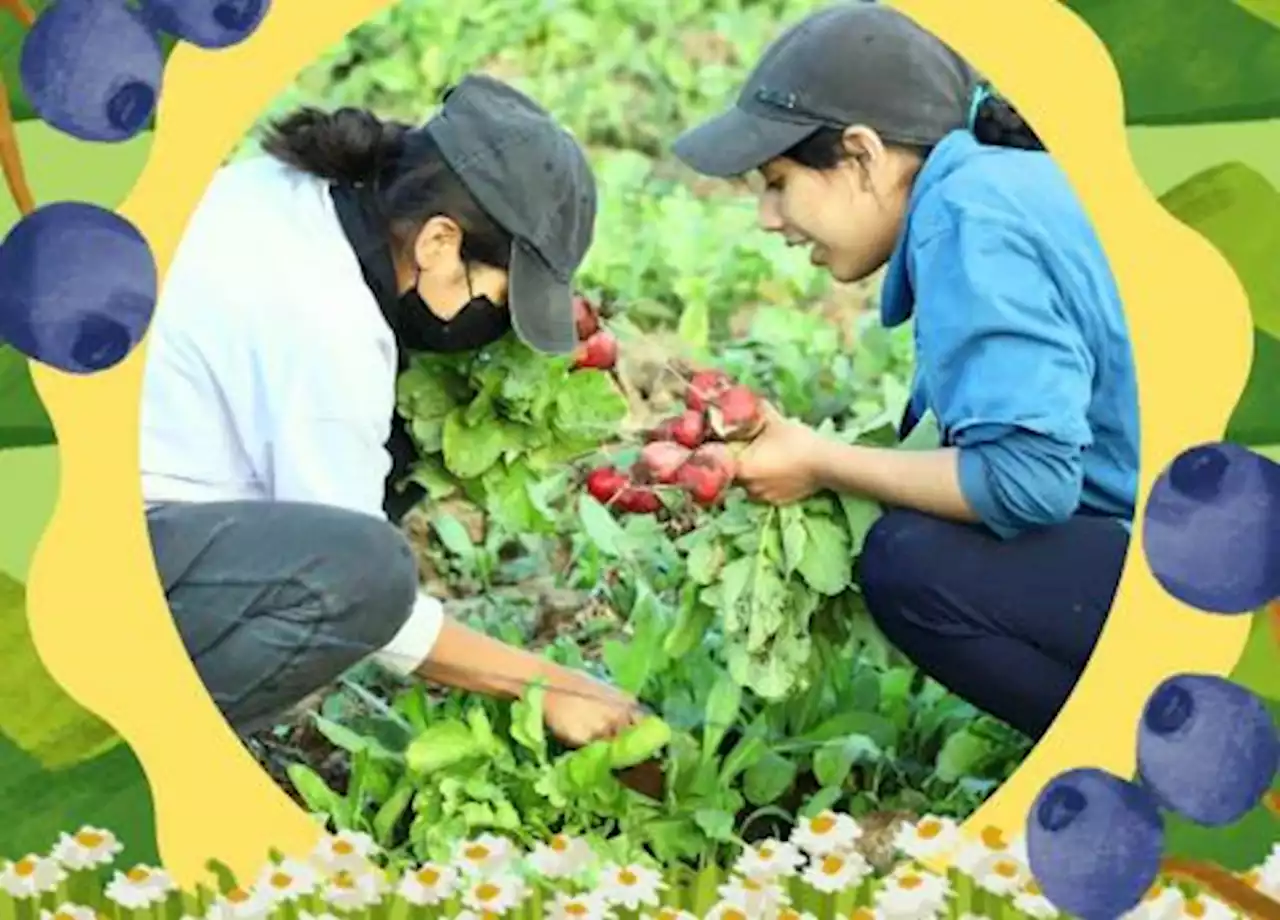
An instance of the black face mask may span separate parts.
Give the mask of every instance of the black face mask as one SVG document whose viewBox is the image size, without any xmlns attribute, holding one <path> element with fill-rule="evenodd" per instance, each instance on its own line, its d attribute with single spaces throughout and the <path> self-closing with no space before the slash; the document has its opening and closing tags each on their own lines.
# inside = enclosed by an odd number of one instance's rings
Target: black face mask
<svg viewBox="0 0 1280 920">
<path fill-rule="evenodd" d="M 404 347 L 412 351 L 451 353 L 481 349 L 503 338 L 512 327 L 509 311 L 496 305 L 486 296 L 473 296 L 450 321 L 444 321 L 434 313 L 420 295 L 416 286 L 399 298 L 396 311 L 397 316 L 396 331 Z"/>
</svg>

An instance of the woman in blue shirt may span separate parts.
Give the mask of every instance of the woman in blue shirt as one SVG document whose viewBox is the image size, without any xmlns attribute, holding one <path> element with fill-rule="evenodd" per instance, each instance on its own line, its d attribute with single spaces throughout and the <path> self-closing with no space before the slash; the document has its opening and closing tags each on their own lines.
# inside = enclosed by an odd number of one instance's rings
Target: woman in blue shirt
<svg viewBox="0 0 1280 920">
<path fill-rule="evenodd" d="M 741 458 L 740 480 L 757 500 L 789 504 L 825 488 L 869 496 L 890 508 L 869 535 L 857 575 L 868 609 L 887 637 L 938 682 L 1035 739 L 1045 732 L 1077 682 L 1107 617 L 1127 552 L 1139 461 L 1136 382 L 1123 308 L 1105 254 L 1067 179 L 1009 103 L 990 93 L 970 65 L 899 11 L 854 1 L 824 8 L 789 30 L 764 53 L 732 108 L 679 138 L 675 154 L 702 174 L 723 177 L 760 173 L 760 226 L 811 249 L 811 260 L 842 282 L 855 282 L 885 268 L 880 310 L 887 327 L 914 319 L 916 370 L 904 433 L 928 410 L 939 421 L 944 447 L 920 453 L 844 445 L 778 414 Z"/>
</svg>

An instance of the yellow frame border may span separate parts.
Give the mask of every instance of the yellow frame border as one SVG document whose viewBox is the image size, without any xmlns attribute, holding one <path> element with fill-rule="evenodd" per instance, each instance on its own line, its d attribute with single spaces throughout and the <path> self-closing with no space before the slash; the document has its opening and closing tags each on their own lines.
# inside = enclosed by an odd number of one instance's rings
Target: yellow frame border
<svg viewBox="0 0 1280 920">
<path fill-rule="evenodd" d="M 185 887 L 205 878 L 205 861 L 219 858 L 242 878 L 257 873 L 270 847 L 297 854 L 313 846 L 320 832 L 255 763 L 223 722 L 186 657 L 155 576 L 141 510 L 137 450 L 138 408 L 145 344 L 110 372 L 81 379 L 36 366 L 35 381 L 57 428 L 63 473 L 56 511 L 32 562 L 28 599 L 33 638 L 48 669 L 76 699 L 112 724 L 136 751 L 153 790 L 160 853 L 167 870 Z M 1119 81 L 1104 45 L 1084 23 L 1056 0 L 900 0 L 895 4 L 956 47 L 1019 104 L 1074 182 L 1112 261 L 1129 314 L 1142 398 L 1142 495 L 1171 457 L 1191 443 L 1219 438 L 1246 381 L 1253 345 L 1246 296 L 1230 266 L 1207 242 L 1171 218 L 1150 195 L 1131 162 L 1125 139 Z M 240 47 L 212 53 L 184 46 L 169 61 L 155 140 L 146 169 L 121 211 L 151 240 L 162 274 L 208 179 L 270 101 L 309 63 L 359 24 L 391 5 L 391 0 L 278 0 L 259 34 Z M 968 831 L 989 824 L 1020 835 L 1028 806 L 1046 780 L 1061 769 L 1087 764 L 1131 774 L 1137 720 L 1143 701 L 1158 681 L 1175 670 L 1228 674 L 1248 638 L 1248 619 L 1201 616 L 1163 593 L 1145 563 L 1137 530 L 1114 610 L 1088 671 L 1054 727 L 1014 776 L 965 825 Z M 1187 373 L 1187 354 L 1195 354 L 1196 374 Z"/>
</svg>

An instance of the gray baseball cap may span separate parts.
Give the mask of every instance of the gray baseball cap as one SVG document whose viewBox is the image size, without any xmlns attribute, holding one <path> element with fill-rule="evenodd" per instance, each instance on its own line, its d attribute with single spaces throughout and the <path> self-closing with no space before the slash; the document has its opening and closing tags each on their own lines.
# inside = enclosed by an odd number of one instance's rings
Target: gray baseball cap
<svg viewBox="0 0 1280 920">
<path fill-rule="evenodd" d="M 769 46 L 749 76 L 733 107 L 678 137 L 672 149 L 676 156 L 702 175 L 729 178 L 755 170 L 825 127 L 841 128 L 862 123 L 876 130 L 886 142 L 931 146 L 951 132 L 968 124 L 970 104 L 982 77 L 952 49 L 898 10 L 865 0 L 851 0 L 822 8 L 788 29 Z"/>
<path fill-rule="evenodd" d="M 485 211 L 514 238 L 509 271 L 508 307 L 516 333 L 531 347 L 550 354 L 569 354 L 578 345 L 572 304 L 573 278 L 592 242 L 597 206 L 597 186 L 584 152 L 573 136 L 539 105 L 512 86 L 486 75 L 470 75 L 445 91 L 442 108 L 424 126 L 445 159 Z"/>
</svg>

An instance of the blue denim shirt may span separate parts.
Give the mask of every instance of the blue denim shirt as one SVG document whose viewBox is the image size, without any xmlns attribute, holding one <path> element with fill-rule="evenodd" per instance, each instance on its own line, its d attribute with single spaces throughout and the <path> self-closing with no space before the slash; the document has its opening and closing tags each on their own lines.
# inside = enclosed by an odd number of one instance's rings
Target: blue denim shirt
<svg viewBox="0 0 1280 920">
<path fill-rule="evenodd" d="M 993 532 L 1006 538 L 1087 512 L 1131 521 L 1136 501 L 1139 437 L 1136 378 L 1122 302 L 1100 242 L 1067 177 L 1047 154 L 980 145 L 967 130 L 949 134 L 928 157 L 914 183 L 904 227 L 888 265 L 881 298 L 882 322 L 893 327 L 913 318 L 917 366 L 911 402 L 916 411 L 933 410 L 947 444 L 960 449 L 960 485 L 968 501 Z"/>
</svg>

